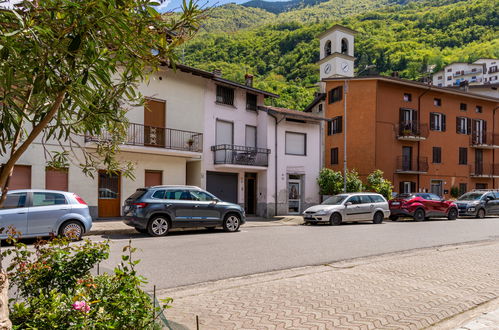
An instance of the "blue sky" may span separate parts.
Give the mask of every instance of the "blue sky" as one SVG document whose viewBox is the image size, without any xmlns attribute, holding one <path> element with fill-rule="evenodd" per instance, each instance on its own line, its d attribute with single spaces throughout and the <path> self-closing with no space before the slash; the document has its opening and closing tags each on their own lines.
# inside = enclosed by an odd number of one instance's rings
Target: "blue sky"
<svg viewBox="0 0 499 330">
<path fill-rule="evenodd" d="M 198 4 L 203 7 L 207 7 L 218 6 L 229 3 L 235 3 L 239 4 L 250 1 L 248 0 L 198 0 Z M 179 9 L 182 3 L 182 0 L 166 0 L 159 8 L 158 6 L 158 11 L 164 12 L 165 11 L 174 11 Z M 272 1 L 288 1 L 286 0 L 269 0 Z"/>
</svg>

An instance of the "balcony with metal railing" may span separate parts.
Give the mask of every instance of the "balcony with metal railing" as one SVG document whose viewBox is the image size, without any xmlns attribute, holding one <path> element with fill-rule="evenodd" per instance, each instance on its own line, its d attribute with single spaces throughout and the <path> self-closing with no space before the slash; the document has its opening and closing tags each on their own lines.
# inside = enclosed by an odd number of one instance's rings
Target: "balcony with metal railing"
<svg viewBox="0 0 499 330">
<path fill-rule="evenodd" d="M 228 165 L 235 165 L 257 167 L 267 167 L 270 151 L 269 149 L 241 146 L 226 144 L 216 145 L 211 147 L 211 149 L 214 153 L 214 164 L 219 165 L 223 164 Z"/>
<path fill-rule="evenodd" d="M 470 177 L 479 178 L 499 178 L 499 164 L 489 164 L 479 163 L 479 162 L 468 166 L 470 169 Z"/>
<path fill-rule="evenodd" d="M 130 123 L 127 128 L 125 140 L 123 143 L 125 145 L 158 148 L 180 151 L 196 152 L 198 153 L 202 152 L 203 142 L 203 134 L 195 132 L 168 128 L 155 127 L 134 123 Z M 103 132 L 100 136 L 85 135 L 85 142 L 104 142 L 107 140 L 111 140 L 111 134 L 108 132 Z"/>
<path fill-rule="evenodd" d="M 470 146 L 474 148 L 483 149 L 494 149 L 499 148 L 499 134 L 487 133 L 472 133 L 470 136 Z"/>
<path fill-rule="evenodd" d="M 428 157 L 412 157 L 412 158 L 404 156 L 398 156 L 397 159 L 396 169 L 396 173 L 401 174 L 423 174 L 428 172 Z"/>
<path fill-rule="evenodd" d="M 403 141 L 422 141 L 427 139 L 429 135 L 429 129 L 428 124 L 421 124 L 414 120 L 415 121 L 403 121 L 396 125 L 396 129 L 397 139 Z"/>
<path fill-rule="evenodd" d="M 480 68 L 476 68 L 478 69 L 470 70 L 461 70 L 454 73 L 453 76 L 456 77 L 465 75 L 478 74 L 482 73 L 484 71 Z"/>
</svg>

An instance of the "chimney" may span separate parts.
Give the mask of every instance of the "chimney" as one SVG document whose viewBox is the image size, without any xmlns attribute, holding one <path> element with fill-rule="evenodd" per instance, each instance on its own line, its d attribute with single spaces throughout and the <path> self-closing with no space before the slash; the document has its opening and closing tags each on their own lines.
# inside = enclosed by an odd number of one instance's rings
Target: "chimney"
<svg viewBox="0 0 499 330">
<path fill-rule="evenodd" d="M 253 75 L 247 73 L 246 75 L 245 73 L 245 85 L 249 87 L 253 87 Z"/>
<path fill-rule="evenodd" d="M 466 80 L 459 82 L 459 88 L 464 91 L 467 92 L 469 91 L 469 82 Z"/>
<path fill-rule="evenodd" d="M 398 78 L 399 76 L 399 72 L 397 71 L 395 71 L 391 73 L 391 77 Z"/>
<path fill-rule="evenodd" d="M 222 73 L 221 69 L 215 69 L 211 72 L 217 77 L 222 77 Z"/>
</svg>

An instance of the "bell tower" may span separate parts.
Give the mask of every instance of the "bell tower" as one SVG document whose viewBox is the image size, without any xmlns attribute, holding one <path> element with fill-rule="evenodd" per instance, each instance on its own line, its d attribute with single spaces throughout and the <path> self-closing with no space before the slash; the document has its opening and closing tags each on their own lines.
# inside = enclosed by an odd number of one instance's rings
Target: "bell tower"
<svg viewBox="0 0 499 330">
<path fill-rule="evenodd" d="M 320 66 L 320 79 L 335 77 L 354 77 L 354 44 L 356 31 L 340 25 L 335 25 L 330 28 L 318 36 L 320 43 L 320 59 L 318 63 Z"/>
</svg>

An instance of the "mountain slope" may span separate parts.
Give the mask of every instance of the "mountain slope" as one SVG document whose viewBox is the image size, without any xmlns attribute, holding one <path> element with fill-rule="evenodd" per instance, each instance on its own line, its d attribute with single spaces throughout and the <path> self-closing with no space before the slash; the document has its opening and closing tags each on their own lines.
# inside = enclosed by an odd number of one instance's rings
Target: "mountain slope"
<svg viewBox="0 0 499 330">
<path fill-rule="evenodd" d="M 209 70 L 221 68 L 225 77 L 243 82 L 245 72 L 255 73 L 255 86 L 281 94 L 275 105 L 303 109 L 313 97 L 314 86 L 318 79 L 318 70 L 319 48 L 317 35 L 335 23 L 341 23 L 359 31 L 356 40 L 357 65 L 376 64 L 379 73 L 388 74 L 392 71 L 399 71 L 402 77 L 418 79 L 428 64 L 435 64 L 439 68 L 452 61 L 469 61 L 482 57 L 499 57 L 499 16 L 494 6 L 495 0 L 425 0 L 399 5 L 393 5 L 338 19 L 303 23 L 301 17 L 269 24 L 266 20 L 256 26 L 230 34 L 224 33 L 207 33 L 185 45 L 185 60 L 187 64 Z M 299 10 L 281 14 L 276 16 L 296 14 Z"/>
<path fill-rule="evenodd" d="M 262 9 L 272 13 L 277 14 L 302 7 L 311 6 L 315 5 L 319 3 L 328 0 L 301 0 L 279 1 L 252 0 L 241 4 L 242 6 Z"/>
</svg>

